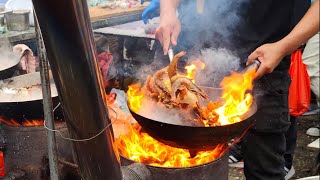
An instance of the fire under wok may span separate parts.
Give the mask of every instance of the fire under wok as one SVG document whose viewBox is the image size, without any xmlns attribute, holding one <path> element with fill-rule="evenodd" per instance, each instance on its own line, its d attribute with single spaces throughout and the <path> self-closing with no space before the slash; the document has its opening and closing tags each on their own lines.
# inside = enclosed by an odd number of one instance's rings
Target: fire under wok
<svg viewBox="0 0 320 180">
<path fill-rule="evenodd" d="M 151 136 L 157 140 L 163 143 L 173 147 L 188 149 L 204 150 L 213 148 L 220 144 L 227 143 L 233 139 L 239 137 L 249 128 L 253 125 L 255 121 L 252 117 L 257 111 L 257 106 L 255 102 L 253 102 L 249 110 L 241 117 L 242 121 L 228 125 L 220 126 L 203 127 L 199 126 L 181 125 L 165 123 L 169 121 L 158 121 L 148 117 L 144 115 L 139 114 L 130 109 L 132 115 L 142 128 L 146 132 Z M 216 88 L 204 87 L 200 88 L 207 93 L 209 97 L 209 100 L 214 101 L 218 100 L 220 96 L 221 98 L 222 89 Z M 206 100 L 200 103 L 205 104 Z"/>
</svg>

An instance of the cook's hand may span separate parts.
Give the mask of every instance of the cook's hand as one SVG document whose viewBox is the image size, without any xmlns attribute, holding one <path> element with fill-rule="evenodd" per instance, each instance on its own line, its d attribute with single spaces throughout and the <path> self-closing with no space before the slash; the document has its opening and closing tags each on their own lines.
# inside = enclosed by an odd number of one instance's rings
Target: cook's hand
<svg viewBox="0 0 320 180">
<path fill-rule="evenodd" d="M 18 44 L 13 47 L 13 52 L 18 53 L 16 54 L 20 55 L 20 66 L 21 70 L 25 73 L 32 73 L 36 71 L 36 61 L 32 51 L 29 47 L 23 44 Z"/>
<path fill-rule="evenodd" d="M 280 43 L 276 42 L 277 43 L 265 44 L 259 47 L 253 52 L 249 55 L 247 63 L 247 65 L 251 63 L 255 60 L 258 59 L 261 63 L 261 64 L 256 74 L 256 78 L 259 78 L 265 74 L 273 72 L 273 71 L 278 65 L 286 54 L 286 52 L 284 48 Z"/>
<path fill-rule="evenodd" d="M 142 14 L 142 19 L 145 24 L 147 24 L 149 19 L 151 19 L 160 15 L 160 0 L 152 0 L 150 4 L 145 8 Z"/>
<path fill-rule="evenodd" d="M 163 47 L 164 56 L 165 55 L 167 55 L 170 44 L 171 44 L 174 46 L 178 45 L 177 44 L 177 40 L 181 30 L 181 26 L 180 22 L 177 17 L 175 13 L 176 12 L 172 13 L 168 13 L 164 15 L 161 15 L 160 23 L 156 30 L 156 34 L 155 35 L 158 40 L 159 40 Z"/>
</svg>

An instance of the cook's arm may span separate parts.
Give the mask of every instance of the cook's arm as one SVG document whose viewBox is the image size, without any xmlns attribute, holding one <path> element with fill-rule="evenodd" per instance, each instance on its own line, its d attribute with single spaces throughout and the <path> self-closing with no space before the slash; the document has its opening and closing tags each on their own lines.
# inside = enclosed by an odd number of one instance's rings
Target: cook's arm
<svg viewBox="0 0 320 180">
<path fill-rule="evenodd" d="M 282 44 L 284 46 L 286 55 L 290 54 L 300 46 L 308 40 L 318 32 L 319 32 L 319 0 L 316 0 L 301 20 L 289 34 L 278 43 Z"/>
<path fill-rule="evenodd" d="M 177 39 L 181 30 L 181 26 L 176 14 L 176 11 L 178 6 L 180 2 L 180 0 L 161 0 L 160 3 L 160 23 L 156 31 L 156 38 L 159 40 L 163 47 L 164 54 L 168 54 L 167 53 L 170 43 L 176 46 L 177 42 Z"/>
<path fill-rule="evenodd" d="M 295 27 L 287 36 L 280 40 L 274 43 L 269 44 L 265 44 L 257 48 L 254 52 L 249 55 L 247 65 L 251 63 L 256 59 L 260 60 L 261 65 L 256 74 L 258 78 L 267 73 L 270 73 L 276 68 L 283 58 L 285 56 L 290 54 L 304 43 L 319 31 L 319 0 L 316 0 L 313 4 L 309 9 L 305 15 Z"/>
</svg>

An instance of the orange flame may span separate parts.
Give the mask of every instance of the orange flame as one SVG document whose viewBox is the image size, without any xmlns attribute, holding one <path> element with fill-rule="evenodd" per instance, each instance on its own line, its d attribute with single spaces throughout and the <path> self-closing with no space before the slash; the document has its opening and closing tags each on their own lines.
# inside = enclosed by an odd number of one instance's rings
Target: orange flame
<svg viewBox="0 0 320 180">
<path fill-rule="evenodd" d="M 141 101 L 143 97 L 143 94 L 141 90 L 141 85 L 139 84 L 134 84 L 127 87 L 129 88 L 127 92 L 129 104 L 132 111 L 133 110 L 134 112 L 138 112 L 141 107 Z"/>
<path fill-rule="evenodd" d="M 24 120 L 22 124 L 21 124 L 16 121 L 11 119 L 12 120 L 7 120 L 4 118 L 0 116 L 0 122 L 2 122 L 8 125 L 13 126 L 41 126 L 45 123 L 44 122 L 43 120 Z"/>
<path fill-rule="evenodd" d="M 28 121 L 30 120 L 27 120 L 23 121 L 23 126 L 41 126 L 45 123 L 44 122 L 43 120 L 32 120 Z"/>
<path fill-rule="evenodd" d="M 191 155 L 189 151 L 185 149 L 181 149 L 168 146 L 157 141 L 141 130 L 141 128 L 138 124 L 130 125 L 129 120 L 133 118 L 130 114 L 127 117 L 121 116 L 122 120 L 125 119 L 128 127 L 126 133 L 121 135 L 116 138 L 116 143 L 120 153 L 125 157 L 134 161 L 140 162 L 155 166 L 168 167 L 187 167 L 204 164 L 212 161 L 220 157 L 224 151 L 225 145 L 220 145 L 211 151 L 202 151 L 195 154 Z M 217 123 L 213 125 L 224 125 L 235 123 L 241 121 L 243 116 L 250 108 L 253 101 L 253 96 L 247 91 L 251 91 L 253 87 L 253 82 L 255 75 L 255 70 L 251 70 L 244 73 L 239 73 L 233 72 L 229 77 L 225 77 L 220 84 L 223 90 L 221 98 L 221 102 L 209 102 L 202 110 L 204 109 L 207 116 L 213 118 Z M 141 103 L 144 93 L 139 84 L 130 85 L 128 92 L 127 91 L 130 107 L 132 110 L 137 111 L 141 108 Z M 189 78 L 194 78 L 194 66 L 185 67 L 189 73 Z M 207 127 L 213 124 L 208 123 L 209 118 L 203 121 Z M 120 109 L 118 114 L 121 114 Z"/>
<path fill-rule="evenodd" d="M 115 134 L 119 134 L 119 131 L 125 132 L 126 134 L 116 135 L 116 144 L 119 151 L 121 155 L 125 157 L 134 161 L 143 163 L 155 166 L 166 167 L 187 167 L 204 164 L 215 160 L 221 156 L 225 149 L 225 145 L 218 145 L 214 150 L 208 151 L 200 151 L 196 153 L 191 156 L 189 151 L 185 149 L 181 149 L 168 146 L 157 141 L 150 136 L 146 133 L 142 131 L 140 126 L 136 123 L 131 125 L 129 121 L 133 117 L 129 114 L 121 113 L 121 110 L 117 107 L 111 107 L 116 111 L 118 115 L 118 121 L 123 123 L 114 124 L 113 126 Z M 125 128 L 123 124 L 127 125 Z"/>
<path fill-rule="evenodd" d="M 230 76 L 226 77 L 222 80 L 221 85 L 223 89 L 222 100 L 222 106 L 213 108 L 210 108 L 210 103 L 208 103 L 205 110 L 210 109 L 210 112 L 217 115 L 218 119 L 218 125 L 225 125 L 235 123 L 241 121 L 242 117 L 250 108 L 253 102 L 253 98 L 252 94 L 248 92 L 252 90 L 253 86 L 253 82 L 255 75 L 255 70 L 251 70 L 244 73 L 239 73 L 233 72 Z"/>
<path fill-rule="evenodd" d="M 203 63 L 203 62 L 199 60 L 194 60 L 196 61 L 192 61 L 190 65 L 185 66 L 186 71 L 187 69 L 187 73 L 186 77 L 192 81 L 194 83 L 195 83 L 195 79 L 196 73 L 198 70 L 201 70 L 205 68 L 205 63 Z"/>
</svg>

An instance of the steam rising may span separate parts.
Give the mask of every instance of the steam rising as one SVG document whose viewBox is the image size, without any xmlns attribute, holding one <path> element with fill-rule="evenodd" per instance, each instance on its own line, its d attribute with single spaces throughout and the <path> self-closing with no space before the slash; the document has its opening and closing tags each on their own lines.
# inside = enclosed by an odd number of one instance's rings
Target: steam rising
<svg viewBox="0 0 320 180">
<path fill-rule="evenodd" d="M 0 71 L 3 70 L 5 70 L 18 64 L 19 60 L 19 56 L 12 51 L 12 47 L 7 39 L 1 39 L 0 42 Z"/>
<path fill-rule="evenodd" d="M 181 3 L 179 10 L 179 17 L 182 27 L 182 32 L 179 37 L 178 43 L 187 49 L 194 48 L 198 49 L 207 48 L 225 48 L 229 50 L 237 51 L 240 47 L 236 44 L 235 40 L 239 33 L 238 25 L 245 23 L 244 19 L 241 14 L 244 12 L 247 7 L 248 0 L 227 1 L 225 0 L 209 0 L 205 1 L 204 12 L 201 14 L 196 13 L 196 1 L 192 0 L 181 1 Z"/>
<path fill-rule="evenodd" d="M 237 71 L 240 67 L 240 59 L 236 57 L 236 56 L 226 49 L 205 49 L 201 50 L 200 54 L 197 58 L 204 62 L 205 62 L 206 66 L 204 70 L 198 72 L 195 79 L 196 79 L 196 83 L 199 85 L 213 87 L 219 87 L 220 82 L 221 82 L 224 77 L 229 75 L 232 71 Z M 193 58 L 189 59 L 192 60 Z"/>
</svg>

